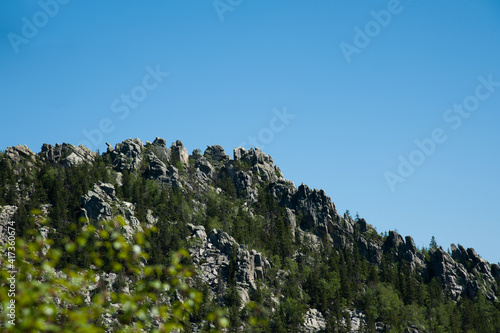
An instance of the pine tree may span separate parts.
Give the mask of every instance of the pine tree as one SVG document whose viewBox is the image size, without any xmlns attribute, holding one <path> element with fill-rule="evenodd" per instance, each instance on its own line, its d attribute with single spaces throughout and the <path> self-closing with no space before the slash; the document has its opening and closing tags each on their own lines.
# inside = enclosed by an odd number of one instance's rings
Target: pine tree
<svg viewBox="0 0 500 333">
<path fill-rule="evenodd" d="M 432 236 L 431 239 L 429 246 L 430 249 L 437 249 L 438 247 L 438 245 L 436 241 L 434 236 Z"/>
</svg>

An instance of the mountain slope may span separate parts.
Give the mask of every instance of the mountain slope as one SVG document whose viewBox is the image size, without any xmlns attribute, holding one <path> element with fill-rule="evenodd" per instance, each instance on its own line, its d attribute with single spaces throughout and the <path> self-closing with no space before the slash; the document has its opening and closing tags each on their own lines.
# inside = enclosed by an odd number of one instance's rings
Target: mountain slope
<svg viewBox="0 0 500 333">
<path fill-rule="evenodd" d="M 338 214 L 332 199 L 322 190 L 311 189 L 303 184 L 298 187 L 286 179 L 270 157 L 258 149 L 235 148 L 231 159 L 220 146 L 209 146 L 202 155 L 198 149 L 189 154 L 180 140 L 167 147 L 165 139 L 158 138 L 143 145 L 139 139 L 127 139 L 100 156 L 88 149 L 67 144 L 53 146 L 45 144 L 37 155 L 24 146 L 10 147 L 0 156 L 0 229 L 5 230 L 9 221 L 14 220 L 18 237 L 30 239 L 30 230 L 38 230 L 55 239 L 52 247 L 64 249 L 61 235 L 73 239 L 90 225 L 102 230 L 104 221 L 123 216 L 124 222 L 119 228 L 126 242 L 133 244 L 135 236 L 152 227 L 157 230 L 150 238 L 148 264 L 169 266 L 172 253 L 182 248 L 190 250 L 190 261 L 198 272 L 189 284 L 203 292 L 204 298 L 200 309 L 190 315 L 189 329 L 203 330 L 204 318 L 215 306 L 228 309 L 229 330 L 247 330 L 277 332 L 302 331 L 364 331 L 459 332 L 464 331 L 491 332 L 500 330 L 500 266 L 485 261 L 472 249 L 451 245 L 451 255 L 441 248 L 417 249 L 410 235 L 404 238 L 393 230 L 381 235 L 363 219 Z M 63 256 L 63 263 L 92 269 L 84 258 Z M 124 271 L 118 271 L 111 279 L 133 288 Z M 37 208 L 49 222 L 44 225 L 29 216 Z M 104 325 L 114 328 L 121 324 L 105 320 Z M 79 229 L 69 228 L 74 221 Z M 111 272 L 99 271 L 108 278 Z"/>
</svg>

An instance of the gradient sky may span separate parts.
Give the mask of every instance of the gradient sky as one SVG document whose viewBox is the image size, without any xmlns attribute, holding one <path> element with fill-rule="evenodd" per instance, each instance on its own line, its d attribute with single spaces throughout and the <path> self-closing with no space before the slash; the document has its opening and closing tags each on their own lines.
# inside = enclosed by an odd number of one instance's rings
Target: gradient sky
<svg viewBox="0 0 500 333">
<path fill-rule="evenodd" d="M 151 141 L 158 136 L 170 142 L 181 139 L 189 151 L 220 143 L 231 157 L 233 148 L 256 144 L 273 157 L 287 179 L 323 189 L 331 196 L 341 214 L 347 209 L 365 218 L 381 232 L 396 229 L 400 234 L 413 236 L 418 246 L 428 246 L 432 234 L 445 250 L 453 243 L 473 248 L 489 262 L 499 262 L 500 208 L 500 134 L 500 27 L 500 4 L 499 0 L 387 1 L 285 1 L 213 0 L 123 1 L 0 1 L 0 149 L 23 143 L 38 153 L 43 143 L 88 143 L 93 150 L 105 151 L 107 141 L 113 145 L 130 137 Z M 419 165 L 411 171 L 401 166 L 400 156 Z M 465 103 L 472 112 L 456 113 L 452 107 Z M 418 148 L 415 139 L 427 144 L 427 155 Z M 386 180 L 387 171 L 396 176 L 392 188 Z M 441 142 L 430 144 L 434 131 L 442 131 L 433 138 Z M 486 87 L 479 79 L 494 81 Z"/>
</svg>

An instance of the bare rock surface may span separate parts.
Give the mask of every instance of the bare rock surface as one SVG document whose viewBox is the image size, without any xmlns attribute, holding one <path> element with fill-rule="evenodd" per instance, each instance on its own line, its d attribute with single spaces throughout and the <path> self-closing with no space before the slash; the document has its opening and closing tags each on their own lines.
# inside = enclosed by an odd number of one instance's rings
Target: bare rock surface
<svg viewBox="0 0 500 333">
<path fill-rule="evenodd" d="M 135 233 L 144 231 L 140 222 L 135 216 L 135 206 L 131 203 L 125 201 L 121 201 L 117 198 L 114 186 L 111 184 L 99 182 L 86 194 L 81 198 L 82 212 L 82 216 L 86 218 L 90 223 L 97 223 L 101 221 L 111 220 L 118 215 L 124 217 L 125 225 L 121 227 L 125 238 L 130 241 Z"/>
<path fill-rule="evenodd" d="M 90 164 L 94 162 L 95 158 L 97 157 L 97 153 L 89 150 L 89 149 L 82 145 L 78 147 L 67 143 L 61 144 L 63 145 L 57 144 L 53 146 L 49 144 L 43 144 L 41 152 L 37 155 L 42 159 L 47 160 L 54 164 L 60 164 L 64 166 L 70 167 L 75 166 L 79 164 L 84 163 Z"/>
<path fill-rule="evenodd" d="M 245 246 L 239 244 L 230 236 L 224 231 L 214 229 L 207 235 L 204 227 L 191 224 L 187 225 L 191 233 L 190 237 L 193 241 L 190 253 L 194 263 L 198 267 L 199 277 L 210 286 L 214 298 L 221 297 L 219 290 L 227 288 L 230 260 L 233 253 L 236 266 L 236 283 L 241 299 L 244 304 L 249 301 L 249 294 L 258 289 L 256 284 L 258 280 L 264 281 L 266 272 L 271 266 L 269 260 L 263 256 L 259 251 L 245 249 Z"/>
</svg>

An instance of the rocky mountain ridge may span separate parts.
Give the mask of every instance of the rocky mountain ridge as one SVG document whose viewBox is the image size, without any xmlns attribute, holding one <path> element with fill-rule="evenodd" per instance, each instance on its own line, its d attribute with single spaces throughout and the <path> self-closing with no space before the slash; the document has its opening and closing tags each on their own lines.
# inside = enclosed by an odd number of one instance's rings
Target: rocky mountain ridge
<svg viewBox="0 0 500 333">
<path fill-rule="evenodd" d="M 255 148 L 248 150 L 240 147 L 233 150 L 233 158 L 227 155 L 220 145 L 208 146 L 203 155 L 198 149 L 189 154 L 180 140 L 167 147 L 165 139 L 157 138 L 152 142 L 143 143 L 140 139 L 129 139 L 108 148 L 102 156 L 109 164 L 108 170 L 113 183 L 97 182 L 80 199 L 81 215 L 89 224 L 102 220 L 110 220 L 119 215 L 123 216 L 126 222 L 122 231 L 130 241 L 134 233 L 142 231 L 144 226 L 154 226 L 159 218 L 149 209 L 143 221 L 136 216 L 136 204 L 118 199 L 116 192 L 128 174 L 142 175 L 162 188 L 174 189 L 192 197 L 194 211 L 205 212 L 208 204 L 199 199 L 209 193 L 224 193 L 240 202 L 248 216 L 258 216 L 256 208 L 265 192 L 285 213 L 285 223 L 293 239 L 299 240 L 308 239 L 307 246 L 318 251 L 325 243 L 337 250 L 347 250 L 357 253 L 374 267 L 380 267 L 389 260 L 393 265 L 408 266 L 410 272 L 417 275 L 426 283 L 436 278 L 439 282 L 445 296 L 455 303 L 466 297 L 473 299 L 481 293 L 491 302 L 497 302 L 500 277 L 500 267 L 484 260 L 473 250 L 451 244 L 451 255 L 440 247 L 424 251 L 416 247 L 411 235 L 404 237 L 393 230 L 382 236 L 364 219 L 353 219 L 347 214 L 342 215 L 337 212 L 335 205 L 323 190 L 312 189 L 303 184 L 297 187 L 290 181 L 285 179 L 281 171 L 274 163 L 272 157 Z M 216 228 L 208 230 L 204 225 L 188 223 L 190 254 L 201 281 L 208 286 L 212 300 L 224 304 L 224 292 L 233 273 L 242 306 L 250 301 L 251 295 L 259 290 L 259 285 L 269 283 L 268 271 L 273 267 L 272 261 L 262 252 L 239 243 L 227 232 Z M 92 164 L 98 155 L 83 146 L 78 147 L 66 143 L 54 145 L 44 144 L 38 155 L 25 146 L 10 147 L 5 150 L 4 157 L 18 174 L 35 167 L 39 162 L 70 168 L 83 164 Z M 303 331 L 315 332 L 326 328 L 322 312 L 310 307 L 304 317 Z M 344 326 L 354 332 L 365 324 L 364 313 L 353 308 L 348 314 L 349 322 Z M 5 205 L 0 210 L 0 229 L 4 229 L 17 210 L 17 206 Z M 16 190 L 29 196 L 33 189 L 28 185 L 16 183 Z M 376 326 L 377 331 L 385 331 L 388 326 L 378 322 Z M 272 301 L 276 304 L 280 303 L 279 295 L 271 294 Z M 278 270 L 274 276 L 291 274 L 285 270 Z M 294 252 L 294 258 L 300 257 L 300 253 Z"/>
</svg>

